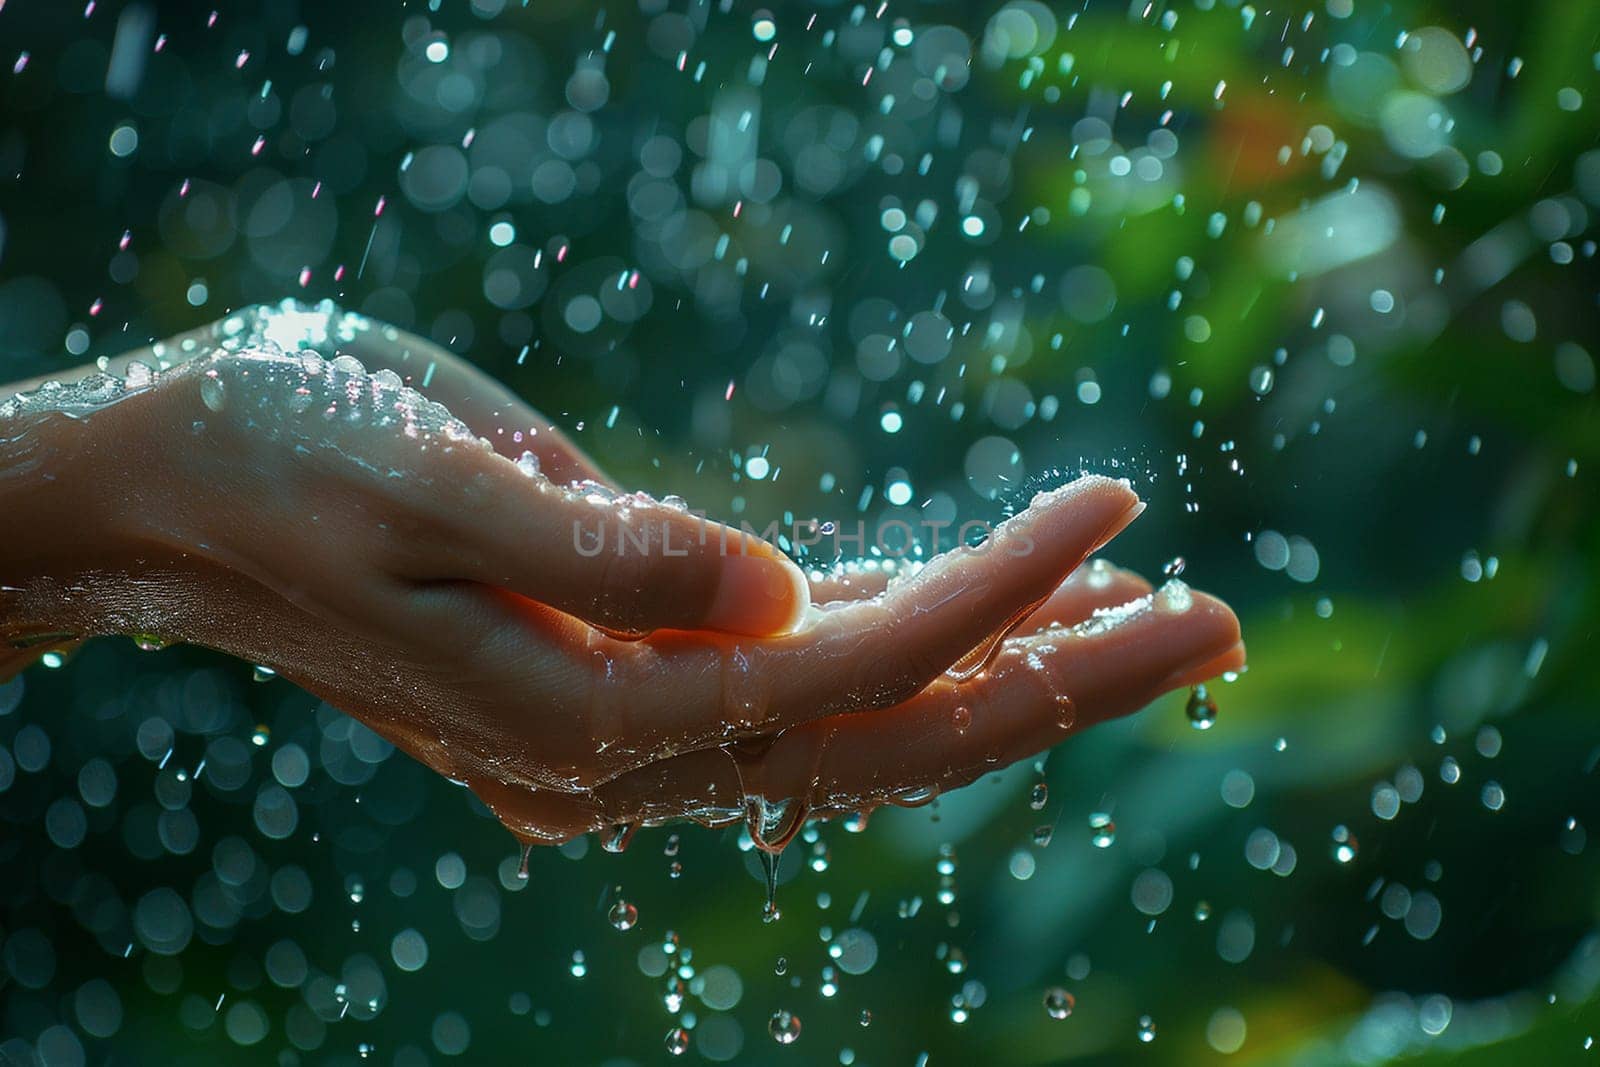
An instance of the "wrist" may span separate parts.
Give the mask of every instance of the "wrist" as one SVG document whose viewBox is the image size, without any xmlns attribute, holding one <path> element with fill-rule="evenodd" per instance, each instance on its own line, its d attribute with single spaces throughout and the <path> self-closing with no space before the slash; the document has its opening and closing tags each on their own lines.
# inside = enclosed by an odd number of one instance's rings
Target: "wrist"
<svg viewBox="0 0 1600 1067">
<path fill-rule="evenodd" d="M 38 641 L 48 635 L 86 636 L 111 630 L 107 607 L 119 599 L 116 592 L 144 562 L 129 517 L 131 500 L 159 471 L 140 471 L 142 457 L 158 456 L 138 414 L 150 396 L 137 394 L 78 418 L 46 409 L 0 415 L 0 513 L 7 516 L 4 548 L 0 552 L 0 642 L 16 645 Z"/>
</svg>

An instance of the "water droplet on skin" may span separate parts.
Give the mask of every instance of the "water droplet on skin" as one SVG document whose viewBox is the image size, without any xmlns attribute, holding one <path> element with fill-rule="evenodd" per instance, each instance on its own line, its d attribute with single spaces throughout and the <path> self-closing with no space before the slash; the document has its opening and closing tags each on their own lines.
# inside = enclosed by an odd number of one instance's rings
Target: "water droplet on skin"
<svg viewBox="0 0 1600 1067">
<path fill-rule="evenodd" d="M 222 412 L 226 405 L 226 389 L 216 369 L 209 369 L 201 376 L 200 393 L 203 402 L 208 409 L 214 412 Z"/>
<path fill-rule="evenodd" d="M 783 1045 L 793 1044 L 799 1037 L 801 1032 L 801 1019 L 790 1011 L 780 1010 L 773 1013 L 769 1021 L 769 1031 L 776 1042 Z"/>
<path fill-rule="evenodd" d="M 952 724 L 958 734 L 965 734 L 972 721 L 971 711 L 966 706 L 957 706 L 952 713 Z"/>
<path fill-rule="evenodd" d="M 902 807 L 919 807 L 929 804 L 937 797 L 938 793 L 934 787 L 915 787 L 903 791 L 891 797 L 889 802 Z"/>
<path fill-rule="evenodd" d="M 1190 587 L 1180 579 L 1170 578 L 1162 585 L 1155 599 L 1159 606 L 1174 613 L 1181 613 L 1189 610 L 1193 605 L 1193 593 Z"/>
<path fill-rule="evenodd" d="M 1071 730 L 1076 723 L 1076 708 L 1074 702 L 1067 696 L 1063 694 L 1057 694 L 1054 699 L 1057 727 L 1063 730 Z"/>
<path fill-rule="evenodd" d="M 123 374 L 123 378 L 128 384 L 128 389 L 143 389 L 148 386 L 155 386 L 155 372 L 148 363 L 142 363 L 135 359 Z"/>
<path fill-rule="evenodd" d="M 259 683 L 265 683 L 277 678 L 277 672 L 271 668 L 264 665 L 257 664 L 252 667 L 252 681 Z"/>
<path fill-rule="evenodd" d="M 147 633 L 133 634 L 132 639 L 136 647 L 142 651 L 159 651 L 169 646 L 170 641 L 157 635 Z"/>
<path fill-rule="evenodd" d="M 763 853 L 775 856 L 780 855 L 802 828 L 807 816 L 807 805 L 801 801 L 772 802 L 758 794 L 746 796 L 746 828 L 753 845 Z"/>
<path fill-rule="evenodd" d="M 340 353 L 331 362 L 331 366 L 334 371 L 352 376 L 365 375 L 366 371 L 364 364 L 356 357 L 348 353 Z"/>
<path fill-rule="evenodd" d="M 1075 1006 L 1075 999 L 1073 995 L 1065 990 L 1058 987 L 1052 987 L 1046 991 L 1043 1002 L 1047 1015 L 1054 1020 L 1063 1020 L 1070 1016 Z"/>
<path fill-rule="evenodd" d="M 683 1027 L 675 1027 L 666 1034 L 664 1042 L 667 1052 L 673 1056 L 680 1056 L 688 1050 L 690 1043 L 690 1035 Z"/>
<path fill-rule="evenodd" d="M 1005 640 L 1047 599 L 1047 595 L 1021 609 L 992 634 L 949 668 L 946 673 L 947 677 L 956 682 L 966 681 L 985 670 L 999 653 Z"/>
<path fill-rule="evenodd" d="M 1209 730 L 1215 723 L 1217 716 L 1217 706 L 1215 701 L 1210 695 L 1204 684 L 1193 687 L 1186 705 L 1186 714 L 1192 726 L 1197 730 Z"/>
</svg>

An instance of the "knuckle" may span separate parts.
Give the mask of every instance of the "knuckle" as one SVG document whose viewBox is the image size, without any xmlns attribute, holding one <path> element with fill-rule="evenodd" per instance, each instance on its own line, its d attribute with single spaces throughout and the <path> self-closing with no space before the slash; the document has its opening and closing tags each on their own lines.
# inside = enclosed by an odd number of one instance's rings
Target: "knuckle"
<svg viewBox="0 0 1600 1067">
<path fill-rule="evenodd" d="M 906 645 L 888 656 L 876 653 L 878 642 L 875 636 L 860 643 L 850 654 L 848 701 L 857 709 L 879 709 L 900 703 L 913 696 L 942 671 L 942 665 L 928 648 L 908 641 L 904 636 L 895 636 L 890 642 Z M 895 620 L 891 612 L 884 610 L 868 617 L 867 632 L 874 635 L 893 634 Z"/>
<path fill-rule="evenodd" d="M 624 624 L 642 622 L 645 614 L 642 594 L 646 592 L 649 573 L 648 560 L 642 554 L 632 551 L 624 544 L 610 544 L 599 559 L 599 579 L 595 586 L 591 606 L 597 620 L 605 623 Z"/>
</svg>

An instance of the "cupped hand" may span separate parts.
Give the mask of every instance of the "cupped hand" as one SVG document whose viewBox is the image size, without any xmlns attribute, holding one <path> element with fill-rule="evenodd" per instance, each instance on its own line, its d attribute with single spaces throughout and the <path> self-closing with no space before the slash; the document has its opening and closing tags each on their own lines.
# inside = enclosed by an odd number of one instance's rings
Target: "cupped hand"
<svg viewBox="0 0 1600 1067">
<path fill-rule="evenodd" d="M 1075 570 L 994 649 L 983 668 L 964 678 L 943 672 L 905 699 L 859 692 L 854 710 L 823 707 L 816 716 L 753 741 L 685 752 L 632 771 L 576 796 L 517 789 L 492 780 L 474 786 L 503 822 L 528 840 L 567 837 L 589 830 L 619 830 L 688 816 L 711 826 L 744 819 L 757 845 L 772 852 L 782 848 L 807 818 L 866 812 L 884 804 L 917 805 L 1040 752 L 1088 726 L 1139 710 L 1161 695 L 1243 668 L 1246 658 L 1237 620 L 1225 604 L 1174 579 L 1156 591 L 1139 576 L 1095 558 Z M 851 619 L 859 609 L 850 602 L 879 606 L 896 594 L 876 593 L 887 584 L 881 571 L 817 579 L 813 596 L 841 599 L 820 614 Z M 1103 479 L 1083 479 L 1067 487 L 1069 498 L 1084 494 L 1077 507 L 1095 507 L 1094 494 L 1106 491 Z M 893 655 L 894 636 L 885 633 L 885 655 Z M 918 584 L 911 578 L 894 591 Z"/>
<path fill-rule="evenodd" d="M 53 634 L 133 633 L 215 647 L 270 668 L 353 714 L 445 775 L 468 784 L 524 839 L 554 841 L 612 824 L 690 816 L 713 822 L 745 810 L 747 797 L 799 801 L 793 809 L 827 814 L 953 787 L 990 767 L 1040 750 L 1078 726 L 1138 707 L 1160 692 L 1240 665 L 1237 623 L 1220 602 L 1168 592 L 1118 621 L 1006 639 L 985 670 L 962 682 L 945 671 L 1033 610 L 1022 632 L 1052 612 L 1067 624 L 1144 591 L 1130 575 L 1079 566 L 1143 507 L 1125 484 L 1091 477 L 1039 498 L 977 549 L 957 549 L 867 600 L 810 606 L 800 572 L 766 544 L 642 495 L 619 496 L 599 483 L 594 465 L 534 412 L 440 349 L 350 315 L 322 321 L 231 322 L 171 344 L 190 358 L 159 374 L 130 365 L 127 384 L 101 378 L 0 410 L 9 472 L 47 472 L 27 482 L 31 525 L 0 573 L 0 623 L 13 643 Z M 472 427 L 403 383 L 405 368 L 473 414 Z M 592 479 L 572 486 L 551 481 L 548 469 Z M 381 368 L 368 374 L 351 349 Z"/>
</svg>

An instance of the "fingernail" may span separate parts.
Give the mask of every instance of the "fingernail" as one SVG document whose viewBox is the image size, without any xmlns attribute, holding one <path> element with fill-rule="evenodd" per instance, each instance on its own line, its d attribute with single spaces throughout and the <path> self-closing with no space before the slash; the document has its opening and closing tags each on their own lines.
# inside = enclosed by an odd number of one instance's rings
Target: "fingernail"
<svg viewBox="0 0 1600 1067">
<path fill-rule="evenodd" d="M 1096 550 L 1113 540 L 1146 510 L 1148 504 L 1140 499 L 1136 502 L 1114 520 L 1101 535 L 1096 546 Z"/>
<path fill-rule="evenodd" d="M 708 628 L 733 633 L 764 636 L 791 633 L 800 624 L 809 599 L 808 586 L 800 569 L 785 558 L 739 553 L 732 548 L 721 560 L 719 584 L 704 624 Z"/>
</svg>

